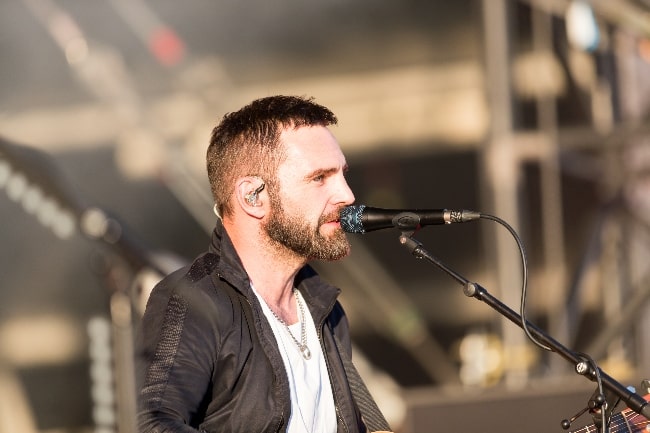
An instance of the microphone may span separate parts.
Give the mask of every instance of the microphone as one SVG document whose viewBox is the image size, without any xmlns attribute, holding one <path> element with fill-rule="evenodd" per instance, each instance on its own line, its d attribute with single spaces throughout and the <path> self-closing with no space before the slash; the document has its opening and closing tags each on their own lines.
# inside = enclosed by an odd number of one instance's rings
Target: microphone
<svg viewBox="0 0 650 433">
<path fill-rule="evenodd" d="M 474 221 L 481 217 L 479 212 L 463 210 L 434 209 L 430 210 L 408 209 L 386 209 L 370 207 L 363 205 L 345 206 L 340 212 L 340 223 L 343 230 L 349 233 L 362 233 L 387 228 L 397 228 L 404 231 L 409 230 L 415 230 L 423 226 L 432 225 L 438 225 Z"/>
</svg>

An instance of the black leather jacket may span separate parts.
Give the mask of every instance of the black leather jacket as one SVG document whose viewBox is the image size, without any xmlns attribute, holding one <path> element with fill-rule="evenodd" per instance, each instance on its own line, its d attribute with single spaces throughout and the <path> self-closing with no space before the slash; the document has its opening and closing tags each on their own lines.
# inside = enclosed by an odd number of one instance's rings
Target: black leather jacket
<svg viewBox="0 0 650 433">
<path fill-rule="evenodd" d="M 272 331 L 250 286 L 248 277 L 228 236 L 221 223 L 217 223 L 209 250 L 188 266 L 173 273 L 161 281 L 152 291 L 140 328 L 137 353 L 139 404 L 139 432 L 239 432 L 243 433 L 285 432 L 290 413 L 290 392 L 283 362 Z M 306 266 L 299 272 L 296 283 L 308 305 L 315 322 L 326 360 L 334 394 L 339 432 L 367 432 L 353 400 L 336 342 L 347 345 L 344 353 L 351 353 L 349 330 L 345 314 L 337 299 L 340 290 L 323 282 L 311 267 Z"/>
</svg>

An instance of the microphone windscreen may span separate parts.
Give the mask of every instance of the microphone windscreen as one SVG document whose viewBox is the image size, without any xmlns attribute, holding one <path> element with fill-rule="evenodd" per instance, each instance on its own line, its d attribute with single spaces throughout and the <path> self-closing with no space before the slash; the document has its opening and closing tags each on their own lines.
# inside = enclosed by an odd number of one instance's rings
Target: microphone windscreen
<svg viewBox="0 0 650 433">
<path fill-rule="evenodd" d="M 362 223 L 362 217 L 364 210 L 366 206 L 364 205 L 345 206 L 340 212 L 340 221 L 341 227 L 345 232 L 352 233 L 366 233 Z"/>
</svg>

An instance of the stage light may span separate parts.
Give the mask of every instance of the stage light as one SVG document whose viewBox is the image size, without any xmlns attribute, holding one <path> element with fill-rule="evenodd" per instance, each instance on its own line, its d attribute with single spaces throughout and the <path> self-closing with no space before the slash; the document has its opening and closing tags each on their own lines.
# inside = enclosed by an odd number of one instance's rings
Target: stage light
<svg viewBox="0 0 650 433">
<path fill-rule="evenodd" d="M 0 188 L 4 188 L 6 185 L 9 179 L 11 172 L 11 168 L 8 162 L 4 160 L 0 159 Z"/>
<path fill-rule="evenodd" d="M 76 231 L 76 218 L 73 212 L 69 209 L 61 206 L 53 196 L 46 194 L 43 187 L 29 177 L 27 169 L 22 170 L 20 165 L 12 165 L 10 160 L 4 159 L 0 153 L 0 188 L 4 188 L 7 196 L 11 200 L 22 205 L 23 210 L 34 217 L 44 226 L 48 228 L 58 237 L 62 239 L 70 239 Z"/>
<path fill-rule="evenodd" d="M 597 48 L 600 41 L 600 33 L 597 21 L 591 6 L 585 1 L 576 0 L 572 2 L 567 9 L 566 16 L 566 24 L 567 36 L 572 45 L 580 49 L 587 51 L 593 51 Z"/>
<path fill-rule="evenodd" d="M 14 172 L 10 176 L 6 185 L 6 192 L 8 197 L 13 201 L 19 202 L 27 188 L 28 183 L 26 178 L 23 173 L 18 172 Z"/>
</svg>

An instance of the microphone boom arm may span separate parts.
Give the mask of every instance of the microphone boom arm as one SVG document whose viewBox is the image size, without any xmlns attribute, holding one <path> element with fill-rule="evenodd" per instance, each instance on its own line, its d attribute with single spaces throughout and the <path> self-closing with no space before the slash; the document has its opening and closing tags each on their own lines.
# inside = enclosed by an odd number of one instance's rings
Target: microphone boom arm
<svg viewBox="0 0 650 433">
<path fill-rule="evenodd" d="M 425 259 L 438 267 L 463 286 L 463 291 L 466 296 L 482 301 L 524 330 L 525 326 L 536 339 L 546 344 L 551 351 L 556 353 L 574 365 L 577 373 L 593 381 L 599 381 L 605 387 L 615 394 L 632 410 L 650 420 L 650 405 L 643 397 L 632 391 L 610 376 L 597 366 L 596 367 L 585 361 L 584 357 L 567 348 L 530 322 L 522 320 L 522 316 L 493 296 L 479 284 L 470 281 L 450 268 L 426 251 L 420 242 L 411 237 L 412 232 L 403 232 L 399 239 L 400 244 L 404 245 L 416 258 Z"/>
</svg>

